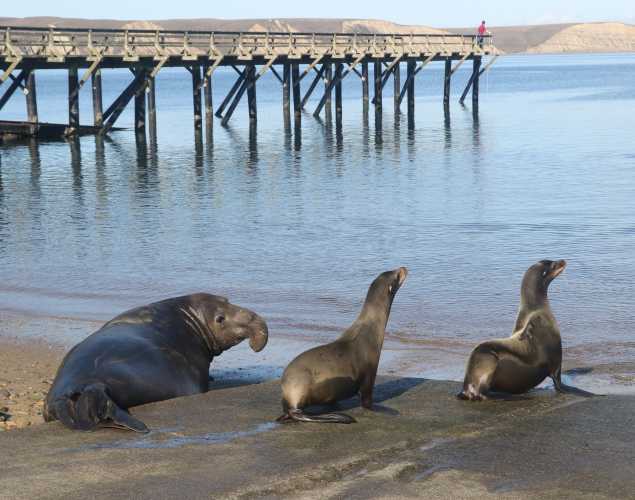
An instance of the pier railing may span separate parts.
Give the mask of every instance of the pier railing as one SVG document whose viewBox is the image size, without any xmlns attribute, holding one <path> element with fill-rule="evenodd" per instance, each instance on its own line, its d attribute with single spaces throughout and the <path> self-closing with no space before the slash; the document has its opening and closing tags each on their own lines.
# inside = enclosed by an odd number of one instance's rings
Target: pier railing
<svg viewBox="0 0 635 500">
<path fill-rule="evenodd" d="M 80 29 L 12 27 L 0 27 L 0 57 L 11 63 L 18 59 L 43 59 L 50 63 L 64 62 L 68 58 L 117 58 L 131 63 L 140 58 L 155 58 L 172 57 L 184 60 L 194 60 L 206 57 L 215 58 L 221 55 L 249 61 L 255 57 L 287 56 L 290 60 L 327 55 L 334 59 L 366 54 L 372 57 L 384 57 L 392 55 L 403 55 L 413 57 L 437 53 L 442 57 L 472 53 L 484 55 L 492 51 L 490 40 L 481 48 L 477 43 L 477 37 L 473 35 L 404 33 L 384 34 L 349 33 L 228 32 L 176 31 L 129 29 Z"/>
</svg>

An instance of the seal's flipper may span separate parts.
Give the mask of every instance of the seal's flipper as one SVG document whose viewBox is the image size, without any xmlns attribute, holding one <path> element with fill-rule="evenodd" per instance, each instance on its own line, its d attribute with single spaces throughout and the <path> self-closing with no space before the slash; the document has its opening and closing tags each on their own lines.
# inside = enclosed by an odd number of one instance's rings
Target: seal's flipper
<svg viewBox="0 0 635 500">
<path fill-rule="evenodd" d="M 104 424 L 105 427 L 115 427 L 130 430 L 141 433 L 148 433 L 149 430 L 145 424 L 128 413 L 127 411 L 123 410 L 112 403 L 113 407 L 109 411 L 108 418 L 109 416 L 109 421 Z"/>
<path fill-rule="evenodd" d="M 334 423 L 347 424 L 356 423 L 356 420 L 351 416 L 341 413 L 329 413 L 318 415 L 309 415 L 297 409 L 295 410 L 290 410 L 287 415 L 290 419 L 303 422 L 324 423 Z M 278 420 L 281 421 L 282 417 Z"/>
<path fill-rule="evenodd" d="M 91 431 L 104 426 L 113 426 L 133 430 L 139 432 L 148 432 L 147 426 L 119 407 L 109 396 L 105 384 L 95 383 L 80 388 L 61 398 L 56 399 L 51 405 L 51 414 L 56 416 L 66 427 L 77 430 Z"/>
</svg>

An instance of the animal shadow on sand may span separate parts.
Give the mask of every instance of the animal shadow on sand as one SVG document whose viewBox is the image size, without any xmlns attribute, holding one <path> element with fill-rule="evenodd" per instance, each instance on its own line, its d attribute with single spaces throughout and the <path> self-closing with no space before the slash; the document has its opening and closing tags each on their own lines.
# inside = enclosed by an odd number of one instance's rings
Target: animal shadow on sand
<svg viewBox="0 0 635 500">
<path fill-rule="evenodd" d="M 401 377 L 392 379 L 376 384 L 373 391 L 373 404 L 372 411 L 385 414 L 391 416 L 399 416 L 399 411 L 379 403 L 393 399 L 426 382 L 428 379 L 409 377 Z M 305 410 L 308 415 L 317 415 L 335 410 L 340 411 L 347 411 L 361 406 L 361 401 L 359 396 L 355 396 L 331 405 L 312 405 Z"/>
</svg>

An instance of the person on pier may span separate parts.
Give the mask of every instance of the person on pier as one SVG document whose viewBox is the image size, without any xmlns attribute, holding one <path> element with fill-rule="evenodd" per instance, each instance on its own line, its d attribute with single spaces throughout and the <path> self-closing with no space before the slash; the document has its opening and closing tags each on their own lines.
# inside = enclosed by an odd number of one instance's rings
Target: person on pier
<svg viewBox="0 0 635 500">
<path fill-rule="evenodd" d="M 485 36 L 490 34 L 486 27 L 486 23 L 484 19 L 480 25 L 479 25 L 478 29 L 477 42 L 480 48 L 483 48 L 484 42 L 484 38 Z"/>
</svg>

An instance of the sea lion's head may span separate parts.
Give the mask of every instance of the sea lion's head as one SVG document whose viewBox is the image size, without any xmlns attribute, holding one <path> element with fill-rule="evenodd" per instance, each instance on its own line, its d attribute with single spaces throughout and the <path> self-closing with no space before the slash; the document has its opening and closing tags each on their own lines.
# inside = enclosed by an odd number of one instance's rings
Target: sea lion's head
<svg viewBox="0 0 635 500">
<path fill-rule="evenodd" d="M 197 294 L 192 304 L 202 317 L 213 338 L 214 348 L 222 352 L 249 338 L 249 344 L 253 351 L 259 352 L 266 346 L 268 338 L 268 328 L 264 319 L 254 312 L 248 309 L 230 303 L 227 298 L 221 296 L 205 294 Z"/>
<path fill-rule="evenodd" d="M 566 260 L 559 260 L 555 261 L 547 260 L 541 260 L 529 268 L 524 275 L 521 288 L 521 294 L 527 303 L 538 303 L 544 300 L 547 296 L 548 288 L 551 282 L 564 271 L 566 264 Z"/>
<path fill-rule="evenodd" d="M 384 272 L 377 277 L 372 283 L 369 288 L 366 303 L 386 304 L 386 299 L 388 299 L 387 305 L 390 306 L 397 292 L 404 282 L 408 274 L 408 271 L 406 267 L 401 267 L 394 270 Z"/>
</svg>

